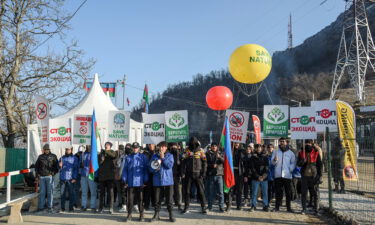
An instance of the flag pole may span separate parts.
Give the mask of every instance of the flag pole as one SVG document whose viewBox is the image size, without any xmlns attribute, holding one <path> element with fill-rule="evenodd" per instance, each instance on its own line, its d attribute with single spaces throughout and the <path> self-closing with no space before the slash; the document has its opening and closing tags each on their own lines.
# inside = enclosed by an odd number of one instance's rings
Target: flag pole
<svg viewBox="0 0 375 225">
<path fill-rule="evenodd" d="M 122 109 L 125 110 L 125 88 L 126 80 L 126 76 L 124 73 L 123 82 L 122 80 L 123 84 L 122 82 L 123 86 L 123 105 Z"/>
</svg>

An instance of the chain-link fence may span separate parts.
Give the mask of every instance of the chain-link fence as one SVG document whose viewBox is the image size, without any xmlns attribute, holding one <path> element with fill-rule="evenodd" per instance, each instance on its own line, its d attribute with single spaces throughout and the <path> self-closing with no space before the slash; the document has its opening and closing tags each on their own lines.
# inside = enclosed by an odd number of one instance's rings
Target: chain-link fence
<svg viewBox="0 0 375 225">
<path fill-rule="evenodd" d="M 327 144 L 326 148 L 330 149 L 331 155 L 329 163 L 328 161 L 328 157 L 324 156 L 325 162 L 325 178 L 324 182 L 321 186 L 321 202 L 325 207 L 329 207 L 330 193 L 332 204 L 331 210 L 339 214 L 341 218 L 344 218 L 358 222 L 360 224 L 375 224 L 375 118 L 357 118 L 356 124 L 357 130 L 356 140 L 357 144 L 357 161 L 358 181 L 343 181 L 343 159 L 345 152 L 343 149 L 338 149 L 334 142 L 336 134 L 331 134 L 326 136 Z M 329 169 L 332 175 L 331 185 L 328 185 L 328 173 Z M 331 167 L 328 166 L 330 163 Z"/>
</svg>

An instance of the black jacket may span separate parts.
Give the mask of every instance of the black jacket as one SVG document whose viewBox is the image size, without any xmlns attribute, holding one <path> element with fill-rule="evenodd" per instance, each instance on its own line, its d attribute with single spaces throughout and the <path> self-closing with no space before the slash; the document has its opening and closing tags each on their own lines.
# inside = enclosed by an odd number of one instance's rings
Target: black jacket
<svg viewBox="0 0 375 225">
<path fill-rule="evenodd" d="M 240 176 L 245 175 L 245 167 L 244 163 L 245 157 L 245 150 L 241 148 L 237 149 L 234 149 L 233 158 L 234 173 L 239 175 Z"/>
<path fill-rule="evenodd" d="M 207 162 L 206 157 L 204 152 L 202 148 L 197 148 L 192 151 L 188 149 L 186 149 L 183 155 L 182 168 L 182 175 L 192 175 L 196 176 L 198 175 L 203 177 L 206 175 L 207 167 Z"/>
<path fill-rule="evenodd" d="M 36 175 L 39 176 L 44 176 L 55 175 L 58 171 L 59 169 L 57 156 L 55 154 L 51 153 L 47 154 L 40 154 L 35 164 Z"/>
<path fill-rule="evenodd" d="M 98 174 L 99 182 L 104 181 L 110 180 L 114 180 L 115 178 L 116 167 L 115 166 L 116 152 L 112 150 L 102 150 L 100 154 L 99 155 L 99 167 Z"/>
<path fill-rule="evenodd" d="M 223 164 L 224 160 L 222 154 L 221 154 L 218 149 L 218 152 L 214 152 L 210 150 L 206 153 L 207 163 L 207 176 L 222 176 L 224 175 L 223 170 Z M 217 167 L 215 169 L 214 166 L 216 163 Z"/>
<path fill-rule="evenodd" d="M 250 160 L 253 154 L 254 153 L 247 153 L 246 151 L 244 159 L 244 164 L 243 162 L 245 169 L 244 176 L 246 177 L 251 178 L 250 164 Z"/>
<path fill-rule="evenodd" d="M 174 151 L 175 150 L 172 150 L 168 151 L 173 155 L 174 163 L 172 170 L 173 172 L 173 176 L 176 177 L 181 177 L 181 171 L 182 157 L 180 152 L 178 149 Z"/>
<path fill-rule="evenodd" d="M 251 157 L 250 162 L 251 179 L 254 180 L 258 180 L 261 175 L 263 178 L 263 180 L 266 180 L 268 174 L 269 166 L 269 161 L 267 155 L 263 154 L 258 154 L 256 153 Z"/>
</svg>

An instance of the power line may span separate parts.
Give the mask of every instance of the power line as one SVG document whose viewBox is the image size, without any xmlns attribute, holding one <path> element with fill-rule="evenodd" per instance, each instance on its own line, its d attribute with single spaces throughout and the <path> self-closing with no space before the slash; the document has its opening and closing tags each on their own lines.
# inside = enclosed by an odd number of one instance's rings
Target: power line
<svg viewBox="0 0 375 225">
<path fill-rule="evenodd" d="M 63 23 L 58 26 L 56 30 L 50 34 L 47 38 L 35 47 L 31 52 L 32 53 L 44 44 L 50 39 L 52 38 L 54 34 L 58 33 L 66 23 L 67 23 L 74 17 L 87 1 L 88 0 L 84 0 L 74 12 L 73 14 L 66 19 Z"/>
</svg>

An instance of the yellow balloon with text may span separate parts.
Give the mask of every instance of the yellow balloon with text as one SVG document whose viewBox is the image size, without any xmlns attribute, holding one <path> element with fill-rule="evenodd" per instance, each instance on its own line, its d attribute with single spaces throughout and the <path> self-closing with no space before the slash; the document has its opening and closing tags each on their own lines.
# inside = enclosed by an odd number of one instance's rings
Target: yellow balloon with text
<svg viewBox="0 0 375 225">
<path fill-rule="evenodd" d="M 249 84 L 253 84 L 258 83 L 264 80 L 269 74 L 271 70 L 272 64 L 272 58 L 268 52 L 265 48 L 259 45 L 255 44 L 247 44 L 239 47 L 233 52 L 230 58 L 229 63 L 229 71 L 233 78 L 237 81 L 243 83 Z"/>
</svg>

